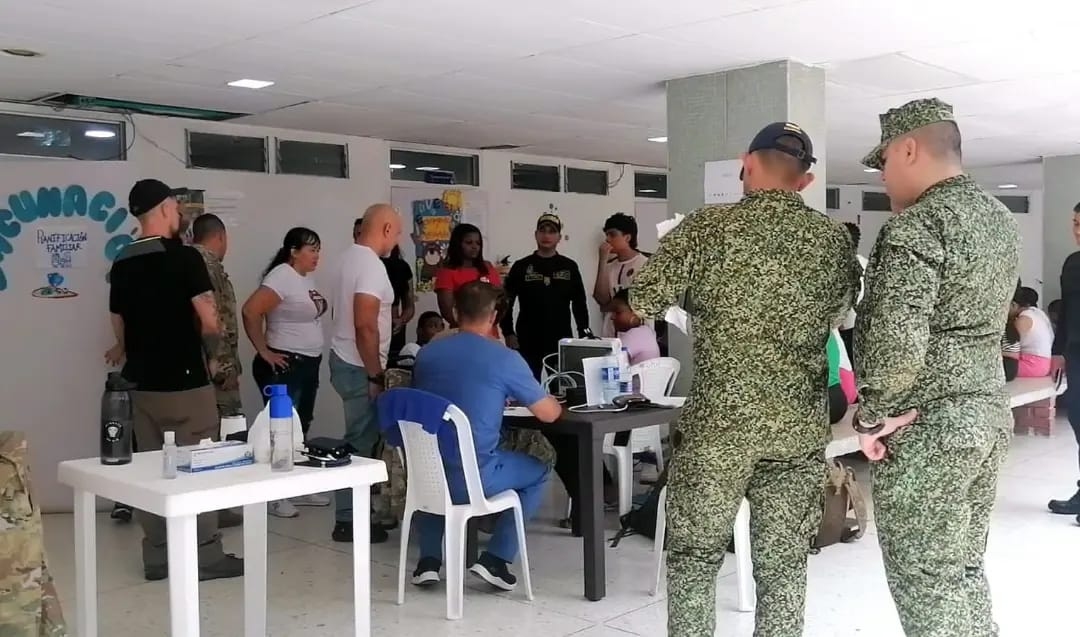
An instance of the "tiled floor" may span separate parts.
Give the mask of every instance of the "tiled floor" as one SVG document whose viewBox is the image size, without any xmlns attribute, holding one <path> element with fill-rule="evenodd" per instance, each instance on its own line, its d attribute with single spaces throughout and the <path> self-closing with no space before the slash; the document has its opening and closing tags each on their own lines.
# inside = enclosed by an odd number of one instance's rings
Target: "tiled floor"
<svg viewBox="0 0 1080 637">
<path fill-rule="evenodd" d="M 485 635 L 611 637 L 664 635 L 666 608 L 663 594 L 651 598 L 647 592 L 653 575 L 651 544 L 642 538 L 628 538 L 608 554 L 608 598 L 595 604 L 581 597 L 580 544 L 549 524 L 564 501 L 560 489 L 555 489 L 547 513 L 533 524 L 528 538 L 536 600 L 530 603 L 518 594 L 492 594 L 469 582 L 463 621 L 446 622 L 443 587 L 430 591 L 408 590 L 405 606 L 395 605 L 397 535 L 392 533 L 391 542 L 373 547 L 373 633 L 378 636 Z M 1076 636 L 1075 612 L 1080 556 L 1080 529 L 1071 518 L 1050 515 L 1045 509 L 1047 499 L 1069 495 L 1076 480 L 1076 447 L 1066 423 L 1060 423 L 1053 438 L 1016 438 L 1000 486 L 987 563 L 994 591 L 995 613 L 1005 637 Z M 327 637 L 351 634 L 351 563 L 348 545 L 337 545 L 329 539 L 332 514 L 328 509 L 303 509 L 300 519 L 270 521 L 269 633 L 275 637 Z M 806 635 L 817 637 L 898 637 L 902 635 L 886 586 L 872 525 L 869 533 L 858 543 L 831 547 L 810 558 Z M 100 635 L 166 636 L 168 619 L 166 582 L 146 583 L 141 576 L 138 526 L 116 526 L 104 515 L 99 519 Z M 203 636 L 242 636 L 242 582 L 234 579 L 201 585 Z M 68 616 L 73 618 L 73 534 L 69 515 L 50 515 L 45 520 L 48 554 Z M 731 559 L 718 578 L 718 636 L 744 636 L 752 633 L 753 616 L 734 611 L 735 585 Z M 236 529 L 226 531 L 226 549 L 241 553 L 241 533 Z"/>
</svg>

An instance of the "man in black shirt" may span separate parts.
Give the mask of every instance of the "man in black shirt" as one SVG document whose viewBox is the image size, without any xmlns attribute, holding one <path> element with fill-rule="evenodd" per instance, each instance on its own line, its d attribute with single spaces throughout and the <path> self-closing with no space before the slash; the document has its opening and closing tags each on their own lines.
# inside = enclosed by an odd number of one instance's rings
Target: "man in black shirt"
<svg viewBox="0 0 1080 637">
<path fill-rule="evenodd" d="M 1064 399 L 1068 419 L 1080 447 L 1080 252 L 1074 252 L 1064 262 L 1061 273 L 1061 308 L 1055 331 L 1055 337 L 1052 349 L 1053 357 L 1052 367 L 1055 374 L 1065 373 L 1068 386 Z M 1072 497 L 1066 500 L 1051 500 L 1048 506 L 1053 513 L 1075 515 L 1080 523 L 1080 488 Z M 1074 207 L 1072 219 L 1072 230 L 1075 241 L 1080 245 L 1080 202 Z"/>
<path fill-rule="evenodd" d="M 533 254 L 515 262 L 504 280 L 508 309 L 500 326 L 509 346 L 518 349 L 538 379 L 541 375 L 544 357 L 557 351 L 559 339 L 572 336 L 570 317 L 572 307 L 574 320 L 581 336 L 591 336 L 585 289 L 578 265 L 571 259 L 557 253 L 557 247 L 561 239 L 562 223 L 557 215 L 546 213 L 539 217 L 535 233 L 537 249 Z M 516 299 L 521 304 L 515 331 L 513 317 L 513 306 Z"/>
<path fill-rule="evenodd" d="M 215 391 L 210 379 L 216 370 L 208 368 L 203 352 L 216 350 L 223 336 L 215 305 L 213 288 L 203 259 L 195 249 L 183 245 L 179 239 L 181 216 L 173 191 L 159 180 L 139 180 L 129 194 L 129 211 L 140 220 L 141 237 L 127 246 L 114 261 L 110 275 L 110 314 L 117 343 L 127 356 L 122 375 L 133 383 L 134 427 L 141 451 L 162 449 L 165 431 L 174 431 L 177 445 L 197 444 L 202 438 L 216 438 L 219 430 Z M 243 575 L 243 561 L 222 551 L 216 512 L 198 517 L 199 575 L 202 581 Z M 144 530 L 143 551 L 144 570 L 147 580 L 161 580 L 168 576 L 165 522 L 162 518 L 140 511 L 137 516 Z"/>
<path fill-rule="evenodd" d="M 396 245 L 388 257 L 379 257 L 384 264 L 394 292 L 394 301 L 392 307 L 392 321 L 393 329 L 388 356 L 391 365 L 395 364 L 406 341 L 406 326 L 412 319 L 415 313 L 415 295 L 412 288 L 412 271 L 407 261 L 402 257 L 400 247 Z M 354 227 L 354 235 L 357 228 Z"/>
</svg>

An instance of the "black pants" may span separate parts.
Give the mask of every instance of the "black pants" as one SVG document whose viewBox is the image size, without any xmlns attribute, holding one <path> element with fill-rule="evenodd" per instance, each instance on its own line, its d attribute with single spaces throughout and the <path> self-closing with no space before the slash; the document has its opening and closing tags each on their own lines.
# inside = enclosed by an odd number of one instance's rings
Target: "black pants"
<svg viewBox="0 0 1080 637">
<path fill-rule="evenodd" d="M 1067 417 L 1076 438 L 1079 449 L 1080 447 L 1080 352 L 1074 353 L 1070 351 L 1066 355 L 1066 380 L 1068 384 L 1068 389 L 1062 397 L 1067 411 Z M 1077 458 L 1080 460 L 1080 453 Z"/>
<path fill-rule="evenodd" d="M 264 406 L 268 400 L 264 390 L 268 385 L 285 384 L 289 395 L 300 418 L 303 432 L 306 436 L 312 421 L 319 381 L 322 356 L 313 357 L 279 350 L 271 350 L 286 357 L 288 364 L 286 369 L 276 371 L 257 354 L 252 364 L 252 374 L 263 398 Z"/>
<path fill-rule="evenodd" d="M 848 409 L 848 405 L 847 398 L 839 384 L 829 386 L 828 391 L 829 417 L 831 424 L 835 424 L 841 421 L 845 415 Z"/>
<path fill-rule="evenodd" d="M 854 361 L 853 336 L 854 331 L 852 328 L 848 330 L 839 330 L 839 334 L 844 345 L 849 361 Z"/>
</svg>

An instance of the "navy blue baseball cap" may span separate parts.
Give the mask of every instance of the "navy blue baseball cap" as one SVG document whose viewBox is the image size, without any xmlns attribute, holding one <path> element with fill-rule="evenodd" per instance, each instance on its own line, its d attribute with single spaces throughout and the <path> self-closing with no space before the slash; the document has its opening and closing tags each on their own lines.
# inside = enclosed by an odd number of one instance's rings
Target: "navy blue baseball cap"
<svg viewBox="0 0 1080 637">
<path fill-rule="evenodd" d="M 775 150 L 787 154 L 804 163 L 807 168 L 816 163 L 816 159 L 813 155 L 813 144 L 807 133 L 799 125 L 789 122 L 774 122 L 766 126 L 757 133 L 751 142 L 747 152 L 752 153 L 762 150 Z M 781 138 L 787 141 L 791 139 L 797 140 L 798 144 L 794 146 L 780 143 Z M 740 171 L 740 180 L 744 172 Z"/>
</svg>

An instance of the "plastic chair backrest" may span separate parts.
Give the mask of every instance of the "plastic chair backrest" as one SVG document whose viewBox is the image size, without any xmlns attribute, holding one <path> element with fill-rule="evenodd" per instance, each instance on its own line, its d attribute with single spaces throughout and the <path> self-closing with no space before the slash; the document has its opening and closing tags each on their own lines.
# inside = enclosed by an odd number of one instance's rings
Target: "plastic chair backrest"
<svg viewBox="0 0 1080 637">
<path fill-rule="evenodd" d="M 681 364 L 677 359 L 670 357 L 660 357 L 632 365 L 629 369 L 630 378 L 640 377 L 640 393 L 653 401 L 670 395 L 681 368 Z"/>
<path fill-rule="evenodd" d="M 408 489 L 413 492 L 412 504 L 419 510 L 438 515 L 445 515 L 452 502 L 437 436 L 426 431 L 421 424 L 404 420 L 398 420 L 405 451 L 406 470 L 408 477 Z M 456 406 L 450 404 L 444 416 L 455 429 L 469 503 L 476 503 L 484 500 L 484 495 L 469 421 L 466 415 Z"/>
</svg>

